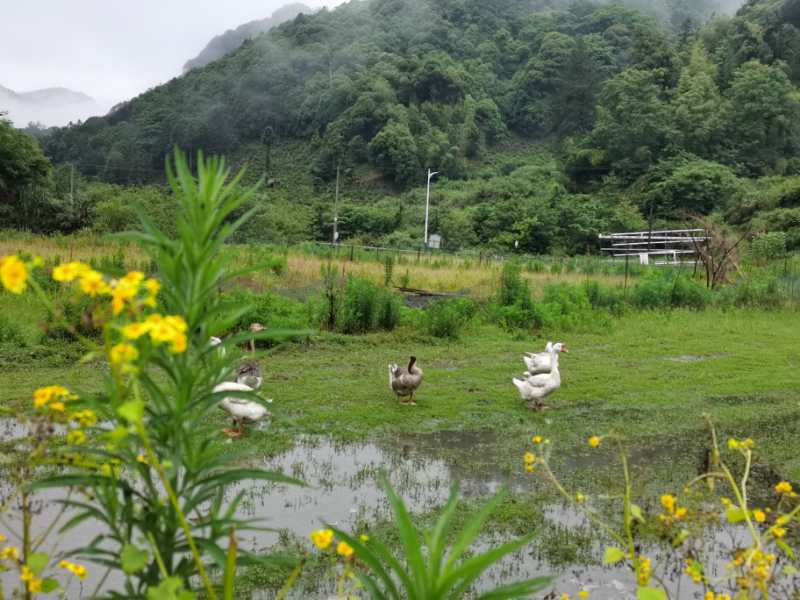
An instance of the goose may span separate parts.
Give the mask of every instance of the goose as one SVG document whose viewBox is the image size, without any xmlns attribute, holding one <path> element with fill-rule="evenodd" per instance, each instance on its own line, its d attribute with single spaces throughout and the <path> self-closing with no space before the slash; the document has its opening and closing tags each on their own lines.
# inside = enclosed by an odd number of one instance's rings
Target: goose
<svg viewBox="0 0 800 600">
<path fill-rule="evenodd" d="M 562 341 L 555 344 L 548 342 L 546 347 L 545 352 L 532 354 L 533 353 L 526 353 L 523 358 L 529 372 L 533 375 L 550 372 L 552 367 L 550 356 L 550 349 L 555 349 L 556 353 L 564 352 L 565 353 L 570 352 Z"/>
<path fill-rule="evenodd" d="M 539 409 L 543 408 L 542 401 L 561 386 L 561 381 L 558 363 L 558 353 L 553 345 L 549 352 L 551 359 L 552 369 L 550 373 L 544 374 L 532 374 L 526 371 L 524 379 L 512 379 L 513 384 L 516 386 L 522 399 L 528 402 L 529 407 Z"/>
<path fill-rule="evenodd" d="M 226 350 L 223 345 L 223 340 L 218 337 L 212 336 L 209 340 L 209 346 L 216 348 L 217 353 L 220 358 L 224 358 L 226 354 Z"/>
<path fill-rule="evenodd" d="M 261 420 L 269 414 L 266 408 L 259 403 L 234 396 L 230 396 L 220 401 L 219 406 L 231 415 L 235 429 L 224 429 L 223 432 L 230 437 L 240 437 L 244 432 L 245 423 L 255 423 Z M 246 393 L 253 392 L 261 385 L 262 379 L 258 365 L 250 364 L 237 370 L 237 382 L 223 382 L 213 388 L 213 393 L 234 392 Z M 252 383 L 254 387 L 249 386 L 246 381 Z M 267 403 L 273 403 L 270 398 Z"/>
<path fill-rule="evenodd" d="M 256 334 L 262 332 L 267 328 L 263 324 L 255 322 L 250 325 L 249 330 L 252 333 Z M 255 354 L 255 335 L 250 340 L 249 344 L 251 353 Z"/>
<path fill-rule="evenodd" d="M 408 365 L 406 369 L 400 367 L 396 364 L 389 365 L 389 381 L 390 389 L 395 393 L 398 398 L 410 397 L 409 401 L 401 400 L 401 404 L 417 405 L 413 398 L 414 394 L 421 384 L 423 377 L 423 370 L 416 365 L 417 358 L 411 355 Z"/>
</svg>

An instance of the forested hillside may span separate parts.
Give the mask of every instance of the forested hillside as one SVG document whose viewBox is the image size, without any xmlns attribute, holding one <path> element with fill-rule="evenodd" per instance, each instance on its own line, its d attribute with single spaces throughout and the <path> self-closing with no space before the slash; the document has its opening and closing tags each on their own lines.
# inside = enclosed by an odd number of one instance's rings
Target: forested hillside
<svg viewBox="0 0 800 600">
<path fill-rule="evenodd" d="M 242 45 L 236 52 L 126 103 L 107 116 L 55 131 L 43 141 L 46 153 L 55 163 L 71 163 L 85 176 L 116 184 L 161 182 L 164 157 L 172 147 L 226 154 L 249 163 L 275 185 L 265 198 L 263 228 L 279 239 L 330 238 L 329 191 L 339 166 L 344 175 L 343 234 L 348 238 L 403 245 L 418 241 L 420 222 L 417 185 L 424 184 L 426 168 L 440 171 L 434 223 L 451 248 L 479 245 L 539 252 L 593 250 L 597 231 L 644 226 L 645 219 L 684 223 L 688 213 L 715 214 L 733 224 L 786 232 L 790 246 L 800 242 L 800 160 L 794 156 L 800 143 L 800 0 L 749 0 L 734 17 L 719 16 L 728 6 L 712 1 L 631 2 L 627 5 L 548 0 L 356 0 L 333 10 L 302 16 Z"/>
</svg>

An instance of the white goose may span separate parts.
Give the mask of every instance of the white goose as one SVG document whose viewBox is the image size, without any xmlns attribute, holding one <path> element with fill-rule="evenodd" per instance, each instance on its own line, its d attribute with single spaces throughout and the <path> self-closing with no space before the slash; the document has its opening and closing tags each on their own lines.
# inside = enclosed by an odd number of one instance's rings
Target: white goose
<svg viewBox="0 0 800 600">
<path fill-rule="evenodd" d="M 266 408 L 259 403 L 239 397 L 225 397 L 218 405 L 232 416 L 235 429 L 224 429 L 224 433 L 230 437 L 240 437 L 244 432 L 245 423 L 255 423 L 261 420 L 269 414 Z M 214 387 L 214 393 L 229 392 L 253 392 L 256 388 L 248 386 L 244 381 L 254 382 L 257 388 L 261 383 L 261 378 L 257 365 L 252 365 L 244 372 L 237 373 L 237 382 L 224 382 Z M 255 367 L 256 374 L 252 373 Z M 271 403 L 271 398 L 266 402 Z"/>
<path fill-rule="evenodd" d="M 514 378 L 512 381 L 519 391 L 521 398 L 529 403 L 529 408 L 542 409 L 542 400 L 561 387 L 561 381 L 558 363 L 558 353 L 552 345 L 549 351 L 552 367 L 551 372 L 546 374 L 539 374 L 533 375 L 527 372 L 525 374 L 525 379 L 520 379 Z"/>
<path fill-rule="evenodd" d="M 555 343 L 548 342 L 544 352 L 540 353 L 526 353 L 523 358 L 529 373 L 533 375 L 552 372 L 552 364 L 550 356 L 550 350 L 554 348 L 557 353 L 563 352 L 568 353 L 567 345 L 562 342 Z"/>
</svg>

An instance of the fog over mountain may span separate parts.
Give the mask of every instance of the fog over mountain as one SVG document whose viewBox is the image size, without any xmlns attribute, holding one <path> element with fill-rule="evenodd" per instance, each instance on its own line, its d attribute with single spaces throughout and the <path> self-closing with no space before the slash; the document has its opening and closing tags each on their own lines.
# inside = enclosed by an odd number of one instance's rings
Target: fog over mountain
<svg viewBox="0 0 800 600">
<path fill-rule="evenodd" d="M 18 127 L 23 127 L 32 122 L 36 122 L 48 126 L 61 126 L 103 113 L 103 109 L 95 99 L 83 93 L 60 87 L 56 87 L 24 92 L 17 92 L 0 85 L 0 112 L 6 112 L 6 118 L 10 120 Z"/>
<path fill-rule="evenodd" d="M 310 14 L 314 10 L 301 3 L 293 3 L 284 6 L 277 10 L 269 17 L 248 22 L 213 38 L 198 56 L 186 62 L 183 68 L 184 73 L 219 59 L 239 47 L 245 40 L 266 32 L 279 25 L 294 18 L 299 14 Z"/>
</svg>

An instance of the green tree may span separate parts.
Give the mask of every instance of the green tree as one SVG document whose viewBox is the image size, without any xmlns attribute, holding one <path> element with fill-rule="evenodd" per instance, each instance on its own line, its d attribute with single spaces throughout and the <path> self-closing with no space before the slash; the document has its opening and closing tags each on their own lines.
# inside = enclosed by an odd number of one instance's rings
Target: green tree
<svg viewBox="0 0 800 600">
<path fill-rule="evenodd" d="M 674 133 L 670 123 L 669 105 L 660 97 L 660 88 L 657 82 L 658 75 L 654 72 L 631 68 L 624 71 L 604 84 L 599 100 L 597 124 L 591 135 L 592 143 L 605 150 L 607 159 L 620 176 L 628 180 L 644 172 L 661 157 Z"/>
<path fill-rule="evenodd" d="M 413 181 L 415 177 L 419 175 L 420 169 L 417 146 L 414 138 L 406 124 L 393 121 L 385 126 L 369 144 L 369 152 L 373 163 L 381 169 L 386 175 L 392 177 L 398 184 L 405 185 Z"/>
<path fill-rule="evenodd" d="M 716 83 L 717 69 L 702 44 L 696 43 L 692 48 L 690 60 L 687 66 L 682 71 L 672 104 L 673 117 L 675 128 L 680 136 L 680 146 L 696 155 L 712 157 L 716 155 L 723 140 L 724 132 L 729 110 L 728 104 L 723 98 Z"/>
<path fill-rule="evenodd" d="M 40 146 L 35 138 L 14 129 L 9 121 L 0 118 L 0 198 L 9 203 L 16 202 L 21 189 L 26 186 L 34 186 L 43 185 L 47 180 L 51 172 L 51 167 Z"/>
<path fill-rule="evenodd" d="M 784 71 L 777 67 L 765 65 L 755 61 L 749 61 L 735 71 L 727 96 L 731 104 L 731 117 L 728 122 L 728 141 L 737 160 L 749 172 L 754 174 L 763 173 L 775 165 L 781 157 L 794 154 L 800 143 L 797 121 L 800 114 L 800 104 L 797 91 Z"/>
</svg>

